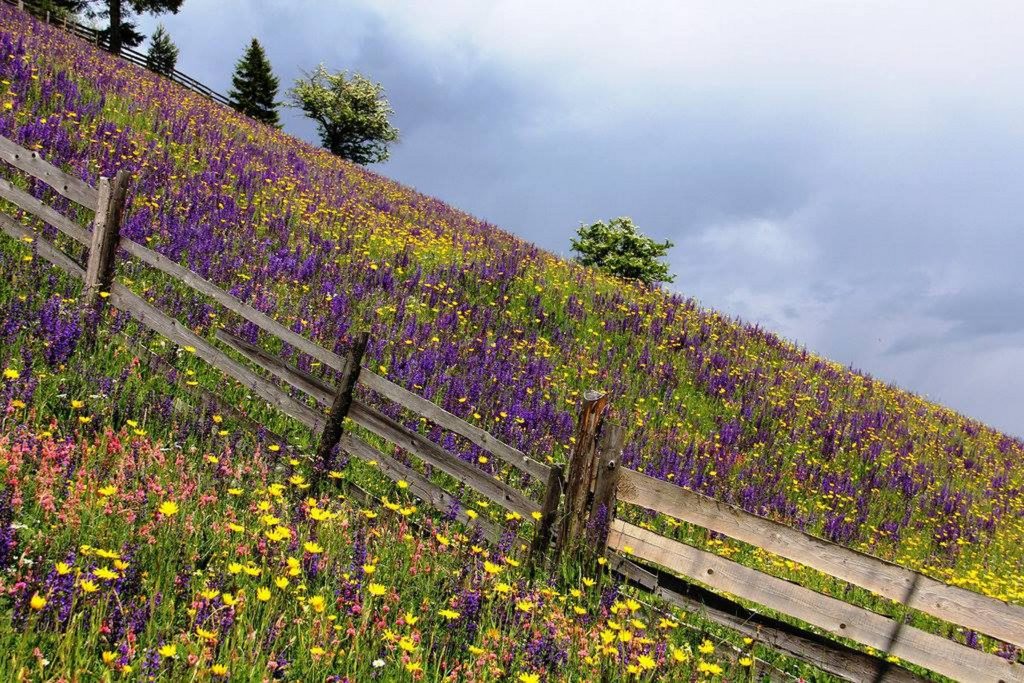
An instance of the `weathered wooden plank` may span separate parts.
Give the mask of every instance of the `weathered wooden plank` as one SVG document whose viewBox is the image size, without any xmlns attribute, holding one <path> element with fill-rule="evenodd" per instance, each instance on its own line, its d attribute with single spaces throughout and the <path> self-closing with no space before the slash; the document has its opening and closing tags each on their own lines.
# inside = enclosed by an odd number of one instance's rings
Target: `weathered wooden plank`
<svg viewBox="0 0 1024 683">
<path fill-rule="evenodd" d="M 500 537 L 502 531 L 489 521 L 480 518 L 472 519 L 467 515 L 460 501 L 446 492 L 423 475 L 392 457 L 374 448 L 361 439 L 350 434 L 344 434 L 339 442 L 340 447 L 346 452 L 367 462 L 373 462 L 387 476 L 394 481 L 406 481 L 409 485 L 409 490 L 418 498 L 442 513 L 448 513 L 454 508 L 456 517 L 467 525 L 479 525 L 487 538 L 496 542 Z"/>
<path fill-rule="evenodd" d="M 556 559 L 564 549 L 569 540 L 579 538 L 587 520 L 587 503 L 590 495 L 594 473 L 593 458 L 599 428 L 609 399 L 603 392 L 587 391 L 578 418 L 573 447 L 569 457 L 565 485 L 565 508 L 562 522 L 558 534 L 558 542 L 556 550 Z"/>
<path fill-rule="evenodd" d="M 563 477 L 561 467 L 551 467 L 545 488 L 545 493 L 540 512 L 540 518 L 537 523 L 529 555 L 531 570 L 541 564 L 549 548 L 557 518 L 557 513 L 562 491 Z"/>
<path fill-rule="evenodd" d="M 84 181 L 69 174 L 43 159 L 37 151 L 28 150 L 7 138 L 0 135 L 0 159 L 20 170 L 42 181 L 63 196 L 91 210 L 95 209 L 98 197 L 97 190 Z"/>
<path fill-rule="evenodd" d="M 1020 646 L 1024 646 L 1024 607 L 1013 605 L 935 580 L 903 567 L 808 534 L 792 527 L 749 513 L 736 507 L 631 470 L 622 469 L 617 493 L 620 501 L 652 509 L 753 545 L 838 578 L 925 613 Z"/>
<path fill-rule="evenodd" d="M 524 453 L 502 442 L 484 430 L 461 419 L 428 400 L 397 385 L 371 371 L 364 369 L 360 381 L 362 385 L 378 393 L 382 396 L 424 417 L 438 425 L 459 435 L 511 465 L 541 481 L 546 481 L 551 469 L 548 465 L 535 460 Z"/>
<path fill-rule="evenodd" d="M 114 276 L 115 256 L 120 237 L 120 230 L 124 215 L 127 188 L 128 174 L 122 170 L 112 179 L 100 178 L 99 197 L 87 260 L 85 284 L 85 297 L 89 306 L 96 307 L 102 305 L 101 293 L 108 292 Z"/>
<path fill-rule="evenodd" d="M 329 466 L 331 453 L 343 433 L 343 423 L 354 400 L 353 394 L 361 369 L 361 361 L 367 347 L 369 336 L 367 332 L 361 332 L 355 338 L 346 355 L 346 370 L 342 375 L 340 385 L 331 405 L 324 428 L 321 434 L 314 460 L 318 479 L 322 476 Z"/>
<path fill-rule="evenodd" d="M 883 616 L 758 571 L 619 520 L 614 520 L 608 542 L 608 547 L 657 564 L 719 590 L 762 605 L 822 629 L 834 635 L 849 639 L 958 680 L 1002 682 L 1024 682 L 1024 668 L 999 657 L 976 650 L 913 627 L 903 625 Z"/>
<path fill-rule="evenodd" d="M 315 431 L 321 430 L 324 423 L 324 416 L 289 396 L 286 392 L 234 360 L 176 320 L 165 314 L 116 281 L 111 288 L 110 302 L 118 308 L 128 313 L 142 324 L 182 347 L 193 347 L 196 355 L 242 384 L 271 405 Z"/>
<path fill-rule="evenodd" d="M 534 511 L 539 511 L 539 505 L 528 497 L 503 482 L 487 475 L 476 467 L 447 452 L 422 435 L 407 429 L 402 425 L 372 408 L 356 400 L 349 413 L 349 418 L 362 427 L 410 452 L 496 503 L 507 509 L 517 512 L 525 517 L 530 517 Z"/>
<path fill-rule="evenodd" d="M 751 638 L 768 647 L 793 656 L 842 679 L 859 683 L 923 683 L 924 679 L 904 668 L 813 633 L 802 631 L 795 626 L 752 611 L 733 601 L 661 571 L 642 566 L 624 559 L 616 553 L 609 553 L 609 567 L 617 574 L 675 606 Z"/>
<path fill-rule="evenodd" d="M 308 394 L 324 405 L 330 405 L 335 393 L 334 387 L 320 379 L 295 367 L 278 357 L 223 330 L 217 330 L 216 336 L 252 361 L 298 389 Z M 488 434 L 448 413 L 431 402 L 396 385 L 363 367 L 359 376 L 360 384 L 428 419 L 434 421 L 439 412 L 466 426 L 482 432 L 488 438 L 477 445 L 489 444 L 492 448 L 496 443 L 509 448 Z M 552 468 L 523 456 L 530 464 L 526 464 L 512 456 L 502 459 L 532 474 L 544 474 L 543 480 L 547 480 Z M 463 434 L 452 427 L 452 421 L 435 422 L 457 433 Z M 497 449 L 493 448 L 488 452 L 497 453 Z"/>
<path fill-rule="evenodd" d="M 39 256 L 50 262 L 76 278 L 84 280 L 85 276 L 85 269 L 73 259 L 33 231 L 8 215 L 0 213 L 0 229 L 11 237 L 19 240 L 30 238 Z"/>
<path fill-rule="evenodd" d="M 70 219 L 26 192 L 16 187 L 6 179 L 0 178 L 0 197 L 10 202 L 19 208 L 37 217 L 66 235 L 84 245 L 88 246 L 90 242 L 89 232 Z M 95 209 L 95 206 L 89 208 Z"/>
<path fill-rule="evenodd" d="M 335 387 L 320 379 L 290 364 L 284 359 L 268 352 L 256 345 L 248 342 L 222 329 L 217 329 L 214 337 L 223 342 L 255 364 L 299 390 L 309 395 L 325 406 L 331 405 L 336 391 Z M 364 367 L 361 372 L 367 372 Z"/>
<path fill-rule="evenodd" d="M 239 300 L 219 287 L 209 282 L 190 270 L 160 254 L 131 240 L 121 238 L 120 247 L 132 255 L 158 270 L 174 277 L 194 290 L 210 297 L 226 308 L 239 315 L 266 332 L 275 336 L 299 350 L 337 370 L 344 372 L 344 358 L 299 335 L 255 308 Z"/>
<path fill-rule="evenodd" d="M 615 517 L 616 491 L 619 474 L 619 460 L 622 454 L 626 430 L 620 425 L 606 422 L 602 426 L 594 456 L 595 483 L 588 524 L 588 532 L 593 534 L 593 541 L 596 548 L 595 552 L 603 552 L 606 542 L 610 523 Z"/>
</svg>

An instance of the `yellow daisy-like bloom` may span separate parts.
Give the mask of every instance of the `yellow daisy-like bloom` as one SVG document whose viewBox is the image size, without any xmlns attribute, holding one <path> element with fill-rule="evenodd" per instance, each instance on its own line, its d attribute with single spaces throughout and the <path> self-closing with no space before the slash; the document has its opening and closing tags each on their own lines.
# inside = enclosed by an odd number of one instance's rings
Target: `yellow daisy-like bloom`
<svg viewBox="0 0 1024 683">
<path fill-rule="evenodd" d="M 371 582 L 368 587 L 368 589 L 371 595 L 377 597 L 383 596 L 387 591 L 386 587 L 381 584 Z"/>
<path fill-rule="evenodd" d="M 502 571 L 502 567 L 489 561 L 484 561 L 484 569 L 486 573 L 496 575 Z"/>
<path fill-rule="evenodd" d="M 219 664 L 215 664 L 210 667 L 210 673 L 215 676 L 220 677 L 226 677 L 228 673 L 228 669 L 225 665 Z"/>
<path fill-rule="evenodd" d="M 271 597 L 271 593 L 269 588 L 263 587 L 258 588 L 256 593 L 257 599 L 263 602 L 269 601 Z"/>
<path fill-rule="evenodd" d="M 419 621 L 419 617 L 414 616 L 411 612 L 407 612 L 404 616 L 404 620 L 408 625 L 413 626 Z"/>
<path fill-rule="evenodd" d="M 112 496 L 117 493 L 117 488 L 112 485 L 108 485 L 101 488 L 97 492 L 102 496 L 107 497 Z"/>
<path fill-rule="evenodd" d="M 744 656 L 739 659 L 738 662 L 741 666 L 746 667 L 751 667 L 753 663 L 753 659 L 748 656 Z"/>
<path fill-rule="evenodd" d="M 530 673 L 521 673 L 518 678 L 519 683 L 540 683 L 540 678 L 538 674 Z"/>
<path fill-rule="evenodd" d="M 66 563 L 62 562 L 57 562 L 55 565 L 55 569 L 58 574 L 62 576 L 67 574 L 71 572 L 71 566 Z"/>
<path fill-rule="evenodd" d="M 158 649 L 158 653 L 163 657 L 172 658 L 176 656 L 177 652 L 176 645 L 170 644 L 162 646 Z"/>
<path fill-rule="evenodd" d="M 20 373 L 16 370 L 9 367 L 4 369 L 3 375 L 5 379 L 12 380 L 16 380 L 20 378 Z"/>
<path fill-rule="evenodd" d="M 105 567 L 102 567 L 97 569 L 93 572 L 96 577 L 102 580 L 110 581 L 119 578 L 119 574 Z"/>
<path fill-rule="evenodd" d="M 323 547 L 317 543 L 313 542 L 306 542 L 304 545 L 304 549 L 311 554 L 318 554 L 324 551 Z"/>
<path fill-rule="evenodd" d="M 280 589 L 285 589 L 289 584 L 289 579 L 285 577 L 277 577 L 274 581 L 276 586 Z"/>
<path fill-rule="evenodd" d="M 398 480 L 396 483 L 399 489 L 408 489 L 409 485 L 408 481 L 402 480 Z"/>
<path fill-rule="evenodd" d="M 527 600 L 521 600 L 516 602 L 516 608 L 521 611 L 525 612 L 529 612 L 533 610 L 534 605 L 531 601 Z"/>
<path fill-rule="evenodd" d="M 201 638 L 205 640 L 212 641 L 216 640 L 217 636 L 215 632 L 204 629 L 200 627 L 197 627 L 196 634 Z"/>
<path fill-rule="evenodd" d="M 698 648 L 698 651 L 703 654 L 710 654 L 714 652 L 715 648 L 713 643 L 709 640 L 705 639 Z"/>
<path fill-rule="evenodd" d="M 415 650 L 416 646 L 412 639 L 405 637 L 400 639 L 398 644 L 401 650 L 408 652 L 411 652 Z"/>
<path fill-rule="evenodd" d="M 30 607 L 35 610 L 42 610 L 46 606 L 47 602 L 45 598 L 41 596 L 37 593 L 32 595 L 30 602 Z"/>
<path fill-rule="evenodd" d="M 405 669 L 409 672 L 414 673 L 419 672 L 423 670 L 421 663 L 417 662 L 410 662 L 405 665 Z"/>
<path fill-rule="evenodd" d="M 310 598 L 308 602 L 315 612 L 321 613 L 325 610 L 326 604 L 325 599 L 321 596 L 317 595 Z"/>
<path fill-rule="evenodd" d="M 457 619 L 462 615 L 458 612 L 447 608 L 439 611 L 438 614 L 443 617 L 449 620 L 453 620 Z"/>
<path fill-rule="evenodd" d="M 79 583 L 80 588 L 86 593 L 92 593 L 98 591 L 98 585 L 94 582 L 90 580 L 81 580 Z"/>
<path fill-rule="evenodd" d="M 113 664 L 116 660 L 118 656 L 117 652 L 111 651 L 104 651 L 101 655 L 102 660 L 105 664 L 109 665 Z"/>
<path fill-rule="evenodd" d="M 655 660 L 651 657 L 647 655 L 639 655 L 637 662 L 641 669 L 649 671 L 649 670 L 653 670 L 656 666 Z"/>
<path fill-rule="evenodd" d="M 237 598 L 229 593 L 223 593 L 221 596 L 222 601 L 226 606 L 231 607 L 237 604 Z"/>
<path fill-rule="evenodd" d="M 179 506 L 175 502 L 171 501 L 164 501 L 157 510 L 164 516 L 169 517 L 176 515 L 179 511 Z"/>
<path fill-rule="evenodd" d="M 512 591 L 512 586 L 506 583 L 498 583 L 495 587 L 495 591 L 499 594 L 505 595 Z"/>
</svg>

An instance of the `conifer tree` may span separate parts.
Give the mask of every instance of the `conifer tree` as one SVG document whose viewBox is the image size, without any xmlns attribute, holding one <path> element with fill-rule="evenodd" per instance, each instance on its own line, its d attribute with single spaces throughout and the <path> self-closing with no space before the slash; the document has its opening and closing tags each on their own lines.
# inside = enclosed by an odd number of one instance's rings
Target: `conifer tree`
<svg viewBox="0 0 1024 683">
<path fill-rule="evenodd" d="M 51 0 L 73 14 L 81 14 L 87 18 L 107 18 L 107 27 L 100 32 L 100 38 L 108 47 L 111 52 L 119 54 L 123 46 L 136 47 L 142 43 L 145 36 L 137 31 L 137 25 L 133 20 L 134 15 L 145 13 L 154 14 L 170 13 L 176 14 L 185 0 Z"/>
<path fill-rule="evenodd" d="M 159 25 L 151 38 L 151 43 L 146 56 L 146 64 L 149 69 L 164 76 L 170 76 L 174 70 L 179 53 L 179 49 L 173 43 L 163 26 Z"/>
<path fill-rule="evenodd" d="M 232 105 L 236 110 L 274 127 L 280 127 L 277 98 L 279 82 L 273 74 L 269 60 L 257 39 L 253 38 L 243 57 L 238 61 L 232 79 L 232 88 L 229 94 Z"/>
</svg>

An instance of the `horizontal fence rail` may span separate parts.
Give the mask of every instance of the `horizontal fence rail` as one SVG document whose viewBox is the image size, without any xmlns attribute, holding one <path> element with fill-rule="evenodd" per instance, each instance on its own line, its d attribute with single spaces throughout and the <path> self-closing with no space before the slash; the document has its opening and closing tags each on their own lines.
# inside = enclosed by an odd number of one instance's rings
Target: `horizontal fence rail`
<svg viewBox="0 0 1024 683">
<path fill-rule="evenodd" d="M 577 423 L 577 437 L 567 470 L 541 462 L 418 395 L 360 365 L 367 335 L 361 334 L 344 357 L 315 343 L 174 261 L 118 234 L 124 205 L 126 175 L 101 180 L 98 190 L 44 160 L 40 155 L 0 136 L 0 160 L 44 183 L 64 197 L 97 213 L 91 232 L 6 179 L 0 178 L 0 198 L 89 249 L 89 269 L 15 217 L 0 213 L 0 230 L 14 239 L 30 241 L 37 255 L 84 282 L 95 306 L 107 301 L 152 331 L 190 351 L 276 409 L 321 436 L 317 459 L 334 448 L 375 466 L 386 478 L 407 483 L 409 491 L 421 501 L 466 523 L 478 526 L 485 537 L 497 541 L 503 529 L 464 510 L 458 497 L 430 478 L 433 469 L 511 512 L 536 521 L 531 556 L 543 557 L 555 535 L 555 557 L 568 544 L 583 544 L 589 554 L 612 550 L 610 568 L 636 584 L 690 610 L 700 605 L 688 593 L 711 590 L 760 605 L 831 634 L 959 680 L 1024 683 L 1024 666 L 961 644 L 663 536 L 616 518 L 616 503 L 643 507 L 748 543 L 934 617 L 1024 648 L 1024 608 L 959 588 L 618 465 L 626 431 L 604 419 L 608 396 L 589 392 Z M 216 302 L 256 327 L 340 374 L 339 387 L 300 369 L 282 358 L 221 328 L 215 331 L 215 340 L 243 359 L 244 363 L 114 280 L 113 259 L 118 249 Z M 913 673 L 796 626 L 754 613 L 740 616 L 746 608 L 710 591 L 703 597 L 721 603 L 705 611 L 712 620 L 748 634 L 755 622 L 759 640 L 850 680 L 918 680 Z M 353 395 L 355 385 L 469 441 L 544 487 L 538 500 L 500 480 Z M 343 429 L 344 418 L 421 462 L 428 474 Z"/>
<path fill-rule="evenodd" d="M 949 585 L 903 567 L 811 535 L 797 529 L 747 512 L 736 507 L 658 479 L 624 468 L 619 475 L 618 500 L 656 511 L 747 543 L 825 573 L 922 612 L 972 629 L 1024 648 L 1024 607 L 1013 605 L 961 588 Z"/>
<path fill-rule="evenodd" d="M 610 548 L 663 566 L 714 588 L 789 615 L 840 637 L 849 639 L 958 680 L 973 681 L 1024 681 L 1024 668 L 999 657 L 976 650 L 839 600 L 744 566 L 740 564 L 616 519 L 612 523 L 608 544 Z"/>
<path fill-rule="evenodd" d="M 45 22 L 60 27 L 78 37 L 99 46 L 108 48 L 100 31 L 77 22 L 66 13 L 59 16 L 45 6 L 26 0 L 3 0 L 6 4 L 16 7 Z M 227 106 L 231 106 L 231 99 L 177 69 L 166 73 L 158 72 L 164 77 L 206 98 Z M 149 69 L 146 54 L 123 45 L 118 56 L 131 63 Z"/>
</svg>

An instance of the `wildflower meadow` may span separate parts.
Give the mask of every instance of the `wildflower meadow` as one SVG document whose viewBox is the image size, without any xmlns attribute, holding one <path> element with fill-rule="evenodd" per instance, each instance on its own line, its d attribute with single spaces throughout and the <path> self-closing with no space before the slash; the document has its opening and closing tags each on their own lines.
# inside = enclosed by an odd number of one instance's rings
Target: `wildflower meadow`
<svg viewBox="0 0 1024 683">
<path fill-rule="evenodd" d="M 370 331 L 366 366 L 541 461 L 563 462 L 585 390 L 608 391 L 614 419 L 628 428 L 623 465 L 1012 604 L 1024 602 L 1024 442 L 676 294 L 623 282 L 564 260 L 442 203 L 271 129 L 0 4 L 0 133 L 92 184 L 125 168 L 131 175 L 124 235 L 183 265 L 327 348 L 343 352 L 354 331 Z M 483 541 L 478 527 L 430 512 L 403 487 L 375 475 L 372 464 L 341 460 L 327 487 L 313 487 L 308 455 L 316 440 L 193 357 L 107 308 L 99 321 L 82 315 L 80 285 L 37 259 L 32 242 L 0 237 L 0 674 L 2 680 L 303 680 L 354 681 L 752 680 L 767 670 L 818 676 L 798 663 L 619 585 L 603 563 L 531 575 L 526 560 L 530 521 L 462 491 L 458 505 L 504 530 L 498 543 Z M 124 263 L 118 280 L 205 337 L 221 327 L 252 343 L 266 343 L 257 329 L 146 269 Z M 788 561 L 662 516 L 634 511 L 637 523 L 754 567 L 850 599 L 850 589 Z M 381 407 L 490 475 L 528 488 L 539 484 L 468 443 Z M 1016 648 L 913 615 L 912 622 L 1011 659 L 1021 658 Z M 5 168 L 5 178 L 88 225 L 91 214 Z M 274 349 L 306 371 L 331 380 L 333 373 L 287 346 Z M 902 612 L 865 592 L 854 600 L 898 617 Z M 82 341 L 91 324 L 102 330 L 95 346 Z M 218 403 L 195 400 L 192 389 L 216 396 Z"/>
</svg>

